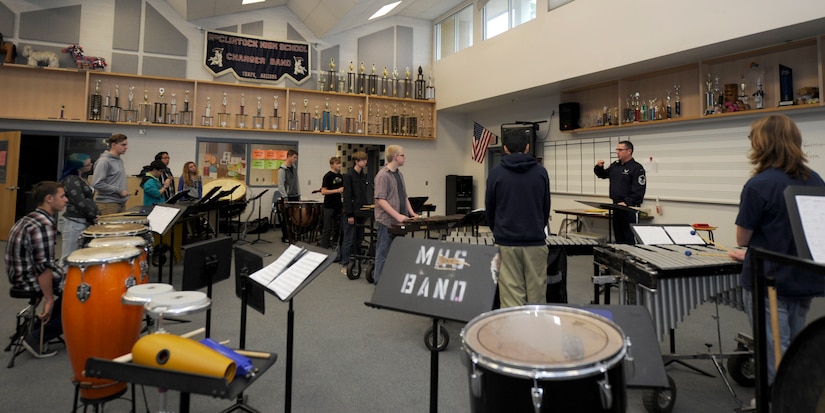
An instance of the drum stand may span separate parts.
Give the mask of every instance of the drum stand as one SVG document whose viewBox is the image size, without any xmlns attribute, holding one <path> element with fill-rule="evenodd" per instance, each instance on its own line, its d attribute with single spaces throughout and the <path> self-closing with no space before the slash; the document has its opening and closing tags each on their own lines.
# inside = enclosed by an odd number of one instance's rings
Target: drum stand
<svg viewBox="0 0 825 413">
<path fill-rule="evenodd" d="M 262 219 L 261 214 L 261 210 L 262 206 L 260 200 L 263 195 L 269 191 L 266 188 L 265 190 L 250 200 L 253 202 L 253 209 L 254 207 L 254 203 L 257 202 L 258 212 L 258 223 L 259 227 L 257 232 L 257 236 L 255 240 L 250 243 L 254 244 L 260 242 L 265 242 L 270 243 L 270 241 L 263 239 L 261 239 L 261 235 L 262 231 L 260 230 L 261 220 Z M 244 239 L 246 236 L 246 229 L 244 232 Z M 248 224 L 248 218 L 247 220 L 247 226 Z M 273 223 L 269 223 L 270 225 Z"/>
</svg>

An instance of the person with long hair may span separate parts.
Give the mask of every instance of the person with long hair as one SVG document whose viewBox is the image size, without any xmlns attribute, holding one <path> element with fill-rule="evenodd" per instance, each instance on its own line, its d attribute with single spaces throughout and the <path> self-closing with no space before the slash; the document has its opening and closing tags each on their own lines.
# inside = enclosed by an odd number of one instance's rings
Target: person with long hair
<svg viewBox="0 0 825 413">
<path fill-rule="evenodd" d="M 737 244 L 742 247 L 752 246 L 792 256 L 798 256 L 783 191 L 789 186 L 825 186 L 823 179 L 806 165 L 807 159 L 802 147 L 802 136 L 796 124 L 789 117 L 782 115 L 770 115 L 754 121 L 748 136 L 751 142 L 750 161 L 755 167 L 752 176 L 746 183 L 741 193 L 739 212 L 735 222 Z M 781 348 L 784 354 L 793 339 L 805 326 L 805 319 L 811 305 L 813 297 L 825 295 L 825 277 L 782 264 L 765 262 L 765 273 L 776 279 Z M 730 253 L 731 257 L 744 262 L 741 280 L 745 293 L 744 302 L 746 311 L 752 326 L 754 321 L 752 303 L 752 268 L 746 250 L 735 250 Z M 774 346 L 770 322 L 763 326 L 754 326 L 754 330 L 765 328 L 767 333 L 768 382 L 772 384 L 775 374 Z"/>
<path fill-rule="evenodd" d="M 85 175 L 92 169 L 91 156 L 80 153 L 72 153 L 66 159 L 60 179 L 64 189 L 68 202 L 63 213 L 58 222 L 62 238 L 61 260 L 65 261 L 68 255 L 79 248 L 79 240 L 82 233 L 89 225 L 93 224 L 101 214 L 100 210 L 94 200 L 94 191 L 87 181 Z"/>
<path fill-rule="evenodd" d="M 200 199 L 202 196 L 202 182 L 196 162 L 188 161 L 184 165 L 179 181 L 178 188 L 178 192 L 187 192 L 189 199 Z"/>
</svg>

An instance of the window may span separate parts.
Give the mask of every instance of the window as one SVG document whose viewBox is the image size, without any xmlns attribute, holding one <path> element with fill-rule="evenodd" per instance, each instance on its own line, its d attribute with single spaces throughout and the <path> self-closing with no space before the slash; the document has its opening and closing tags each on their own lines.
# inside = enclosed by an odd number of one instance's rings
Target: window
<svg viewBox="0 0 825 413">
<path fill-rule="evenodd" d="M 469 5 L 456 13 L 437 23 L 435 28 L 436 34 L 436 60 L 446 57 L 466 48 L 472 46 L 473 36 L 473 16 L 472 5 Z"/>
<path fill-rule="evenodd" d="M 536 18 L 536 0 L 489 0 L 484 9 L 484 20 L 485 24 L 484 29 L 484 38 L 488 39 L 498 35 L 521 24 Z"/>
<path fill-rule="evenodd" d="M 297 149 L 297 144 L 290 142 L 241 142 L 230 140 L 203 139 L 199 138 L 197 143 L 198 147 L 198 157 L 197 161 L 204 185 L 215 179 L 233 179 L 250 186 L 272 186 L 278 183 L 278 169 L 286 158 L 286 154 L 289 149 Z"/>
</svg>

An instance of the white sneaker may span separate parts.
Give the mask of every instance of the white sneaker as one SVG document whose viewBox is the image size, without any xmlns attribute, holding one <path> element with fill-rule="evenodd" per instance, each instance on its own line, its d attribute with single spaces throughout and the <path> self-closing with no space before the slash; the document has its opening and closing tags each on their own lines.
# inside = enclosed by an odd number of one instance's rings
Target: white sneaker
<svg viewBox="0 0 825 413">
<path fill-rule="evenodd" d="M 341 268 L 341 273 L 345 275 L 348 275 L 347 267 L 345 266 Z"/>
</svg>

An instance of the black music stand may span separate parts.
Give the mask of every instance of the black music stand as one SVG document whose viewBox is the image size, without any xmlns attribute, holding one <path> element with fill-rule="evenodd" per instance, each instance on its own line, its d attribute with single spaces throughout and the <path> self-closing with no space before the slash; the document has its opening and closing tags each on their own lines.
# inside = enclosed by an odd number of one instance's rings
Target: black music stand
<svg viewBox="0 0 825 413">
<path fill-rule="evenodd" d="M 230 274 L 230 267 L 232 248 L 231 238 L 223 237 L 218 237 L 213 239 L 192 243 L 182 247 L 184 259 L 184 268 L 181 290 L 192 291 L 207 288 L 207 296 L 211 301 L 213 284 L 228 279 Z M 206 312 L 205 337 L 209 338 L 211 330 L 211 306 Z"/>
<path fill-rule="evenodd" d="M 250 202 L 253 202 L 253 209 L 254 207 L 254 203 L 258 202 L 257 203 L 258 209 L 258 223 L 259 227 L 257 233 L 257 238 L 250 243 L 254 244 L 258 242 L 263 242 L 272 243 L 269 241 L 261 238 L 261 234 L 262 230 L 260 229 L 261 221 L 261 211 L 262 205 L 259 199 L 270 190 L 266 189 L 260 193 L 250 200 Z M 245 228 L 244 234 L 244 238 L 246 238 L 247 233 Z M 248 227 L 248 218 L 247 220 L 247 229 Z"/>
<path fill-rule="evenodd" d="M 371 300 L 365 304 L 371 307 L 388 309 L 432 318 L 433 344 L 430 353 L 431 365 L 430 386 L 430 413 L 436 413 L 438 403 L 438 365 L 439 319 L 446 319 L 466 323 L 478 315 L 492 309 L 496 286 L 491 273 L 495 257 L 498 253 L 498 247 L 443 242 L 434 240 L 398 237 L 393 241 L 386 261 L 395 263 L 392 271 L 385 271 L 381 276 Z M 434 289 L 432 294 L 425 299 L 416 294 L 425 278 L 433 278 L 429 282 L 433 289 L 437 284 L 448 283 L 443 295 Z"/>
<path fill-rule="evenodd" d="M 157 233 L 162 241 L 163 236 L 170 231 L 170 241 L 169 249 L 170 253 L 169 266 L 169 284 L 172 284 L 174 261 L 174 240 L 175 234 L 174 227 L 177 221 L 183 214 L 186 208 L 174 205 L 158 204 L 160 205 L 154 205 L 147 217 L 151 231 Z M 163 262 L 159 259 L 158 272 L 158 282 L 162 282 Z"/>
<path fill-rule="evenodd" d="M 294 308 L 293 303 L 294 297 L 319 275 L 330 265 L 333 263 L 334 255 L 329 255 L 327 250 L 303 242 L 299 242 L 290 246 L 285 253 L 280 256 L 276 262 L 249 277 L 250 282 L 256 283 L 284 303 L 288 301 L 289 305 L 287 320 L 287 347 L 285 381 L 285 413 L 291 413 L 292 389 L 293 355 L 294 345 Z M 297 262 L 287 255 L 293 247 L 297 247 L 302 251 L 306 251 L 316 253 L 324 256 L 323 261 L 308 274 L 304 274 L 305 276 L 298 286 L 291 290 L 280 294 L 269 286 L 261 284 L 256 276 L 270 269 L 270 266 L 277 264 L 279 260 L 286 258 L 285 270 L 291 267 Z M 301 255 L 296 256 L 300 262 Z"/>
<path fill-rule="evenodd" d="M 612 224 L 614 211 L 619 211 L 633 213 L 636 219 L 636 224 L 638 224 L 641 211 L 631 207 L 609 203 L 578 200 L 575 201 L 599 209 L 604 209 L 608 211 L 608 243 L 612 242 Z"/>
</svg>

